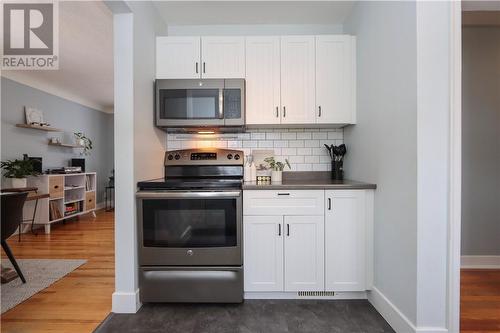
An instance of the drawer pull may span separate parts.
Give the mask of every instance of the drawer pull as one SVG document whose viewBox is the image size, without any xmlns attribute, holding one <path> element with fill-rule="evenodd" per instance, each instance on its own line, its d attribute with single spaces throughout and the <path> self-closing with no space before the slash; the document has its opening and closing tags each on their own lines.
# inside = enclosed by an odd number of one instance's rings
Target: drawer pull
<svg viewBox="0 0 500 333">
<path fill-rule="evenodd" d="M 332 208 L 332 204 L 331 206 L 332 203 L 331 198 L 328 198 L 328 210 L 331 210 Z"/>
<path fill-rule="evenodd" d="M 54 188 L 54 189 L 58 189 L 59 187 L 59 185 L 55 185 Z"/>
<path fill-rule="evenodd" d="M 287 236 L 290 236 L 290 228 L 288 223 L 287 226 Z"/>
<path fill-rule="evenodd" d="M 89 199 L 89 202 L 92 202 L 92 199 Z"/>
<path fill-rule="evenodd" d="M 289 193 L 279 193 L 276 195 L 281 196 L 288 196 L 291 194 Z"/>
<path fill-rule="evenodd" d="M 281 236 L 281 224 L 278 224 L 278 236 Z"/>
</svg>

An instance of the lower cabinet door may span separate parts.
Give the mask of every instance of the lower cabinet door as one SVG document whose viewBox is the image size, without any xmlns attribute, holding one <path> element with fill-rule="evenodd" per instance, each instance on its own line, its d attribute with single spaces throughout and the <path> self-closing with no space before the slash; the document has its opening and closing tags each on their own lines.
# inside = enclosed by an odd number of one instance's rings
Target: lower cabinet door
<svg viewBox="0 0 500 333">
<path fill-rule="evenodd" d="M 284 216 L 284 228 L 285 262 L 284 266 L 285 282 L 285 291 L 324 291 L 324 216 Z"/>
<path fill-rule="evenodd" d="M 326 277 L 326 291 L 362 291 L 366 290 L 365 246 L 366 240 L 365 191 L 361 190 L 332 190 L 330 191 L 325 191 L 326 208 L 325 229 L 325 237 L 327 240 L 325 247 Z"/>
<path fill-rule="evenodd" d="M 243 220 L 244 228 L 243 234 L 244 238 L 244 290 L 254 292 L 283 291 L 283 216 L 244 216 Z"/>
</svg>

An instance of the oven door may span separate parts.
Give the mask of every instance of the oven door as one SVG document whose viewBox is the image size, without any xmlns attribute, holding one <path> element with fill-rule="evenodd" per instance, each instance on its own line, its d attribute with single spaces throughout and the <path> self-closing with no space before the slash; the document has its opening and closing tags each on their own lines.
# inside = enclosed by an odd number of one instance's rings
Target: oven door
<svg viewBox="0 0 500 333">
<path fill-rule="evenodd" d="M 159 192 L 139 191 L 137 197 L 139 255 L 140 265 L 177 266 L 215 266 L 219 265 L 232 266 L 242 266 L 242 200 L 241 191 L 187 192 Z"/>
<path fill-rule="evenodd" d="M 190 79 L 181 80 L 179 79 L 173 79 L 169 80 L 156 80 L 156 125 L 162 127 L 199 127 L 224 126 L 224 80 L 214 79 L 206 79 L 202 80 Z"/>
</svg>

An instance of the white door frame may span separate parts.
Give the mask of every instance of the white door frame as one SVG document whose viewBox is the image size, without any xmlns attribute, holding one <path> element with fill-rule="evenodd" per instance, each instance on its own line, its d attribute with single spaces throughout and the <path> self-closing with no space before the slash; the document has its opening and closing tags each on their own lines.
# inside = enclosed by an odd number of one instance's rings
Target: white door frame
<svg viewBox="0 0 500 333">
<path fill-rule="evenodd" d="M 461 245 L 461 153 L 462 144 L 461 141 L 462 135 L 461 131 L 462 115 L 461 108 L 462 88 L 462 27 L 461 20 L 462 14 L 461 5 L 461 1 L 452 1 L 450 5 L 450 20 L 451 24 L 450 35 L 450 134 L 449 161 L 450 165 L 449 194 L 449 212 L 448 237 L 449 241 L 448 256 L 448 332 L 460 332 L 460 267 Z"/>
</svg>

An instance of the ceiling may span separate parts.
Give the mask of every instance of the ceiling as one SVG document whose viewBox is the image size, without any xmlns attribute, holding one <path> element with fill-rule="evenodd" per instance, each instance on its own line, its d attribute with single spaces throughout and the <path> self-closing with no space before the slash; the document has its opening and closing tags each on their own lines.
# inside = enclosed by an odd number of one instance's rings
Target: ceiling
<svg viewBox="0 0 500 333">
<path fill-rule="evenodd" d="M 238 24 L 242 25 L 261 24 L 342 24 L 354 5 L 355 1 L 154 1 L 155 6 L 167 25 L 215 25 Z"/>
<path fill-rule="evenodd" d="M 113 29 L 112 14 L 102 1 L 60 1 L 59 6 L 59 70 L 2 71 L 2 76 L 6 77 L 64 98 L 69 99 L 98 110 L 112 113 L 113 107 Z"/>
</svg>

